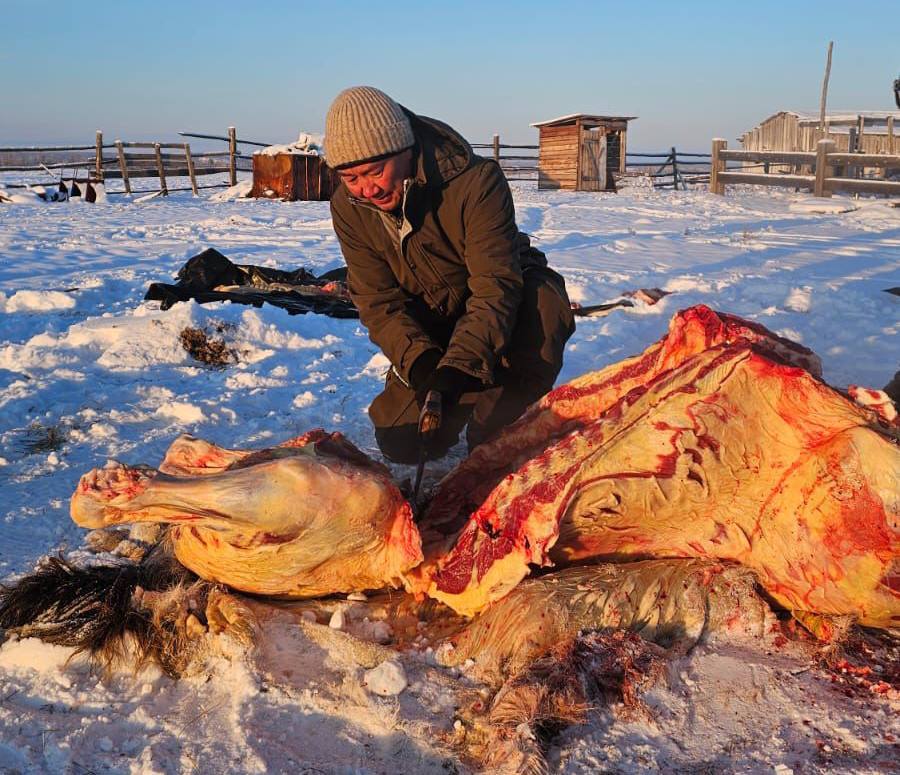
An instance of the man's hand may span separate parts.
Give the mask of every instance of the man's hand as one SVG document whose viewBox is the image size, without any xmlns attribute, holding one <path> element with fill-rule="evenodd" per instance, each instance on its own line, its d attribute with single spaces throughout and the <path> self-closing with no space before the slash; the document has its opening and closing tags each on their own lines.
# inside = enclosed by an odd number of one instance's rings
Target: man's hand
<svg viewBox="0 0 900 775">
<path fill-rule="evenodd" d="M 434 373 L 432 378 L 427 385 L 427 390 L 434 390 L 440 393 L 445 404 L 455 404 L 463 393 L 478 389 L 482 384 L 480 380 L 475 377 L 452 366 L 440 366 Z"/>
<path fill-rule="evenodd" d="M 428 387 L 430 381 L 434 376 L 443 353 L 440 349 L 434 348 L 425 351 L 415 360 L 409 371 L 409 386 L 418 394 L 424 396 L 424 392 Z"/>
<path fill-rule="evenodd" d="M 426 351 L 417 358 L 410 370 L 410 387 L 415 391 L 420 404 L 424 401 L 428 392 L 433 390 L 440 393 L 445 405 L 455 404 L 463 393 L 479 389 L 482 385 L 481 381 L 475 377 L 452 366 L 437 366 L 444 353 L 438 349 L 432 349 Z"/>
</svg>

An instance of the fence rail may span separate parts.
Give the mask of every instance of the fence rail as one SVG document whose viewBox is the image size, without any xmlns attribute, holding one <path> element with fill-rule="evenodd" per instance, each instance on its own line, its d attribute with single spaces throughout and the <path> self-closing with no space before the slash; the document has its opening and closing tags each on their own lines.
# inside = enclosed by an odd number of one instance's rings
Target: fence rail
<svg viewBox="0 0 900 775">
<path fill-rule="evenodd" d="M 654 188 L 671 188 L 675 190 L 685 189 L 691 184 L 708 182 L 709 174 L 710 154 L 681 152 L 673 146 L 668 152 L 658 153 L 644 153 L 626 152 L 626 177 L 649 177 L 653 182 Z M 685 168 L 702 167 L 706 169 L 685 169 Z"/>
<path fill-rule="evenodd" d="M 767 186 L 779 186 L 810 189 L 817 197 L 829 197 L 836 191 L 877 194 L 900 195 L 900 181 L 889 180 L 892 170 L 900 171 L 900 154 L 837 153 L 834 140 L 824 139 L 819 141 L 815 152 L 728 150 L 725 139 L 717 138 L 712 141 L 710 191 L 723 196 L 727 184 L 747 184 Z M 728 161 L 763 164 L 763 174 L 726 170 L 725 166 Z M 861 172 L 868 167 L 882 170 L 883 180 L 860 176 Z M 770 165 L 791 165 L 791 172 L 770 172 Z"/>
<path fill-rule="evenodd" d="M 538 170 L 538 154 L 515 154 L 503 153 L 503 151 L 538 151 L 539 145 L 521 144 L 507 144 L 501 143 L 499 134 L 494 134 L 491 143 L 472 143 L 471 147 L 476 150 L 490 150 L 492 158 L 498 163 L 509 181 L 536 181 Z M 528 165 L 521 162 L 534 162 Z"/>
</svg>

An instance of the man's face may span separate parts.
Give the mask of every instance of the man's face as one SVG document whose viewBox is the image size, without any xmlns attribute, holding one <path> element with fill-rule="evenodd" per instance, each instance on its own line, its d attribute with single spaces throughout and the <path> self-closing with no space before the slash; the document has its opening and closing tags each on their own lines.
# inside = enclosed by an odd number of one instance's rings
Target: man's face
<svg viewBox="0 0 900 775">
<path fill-rule="evenodd" d="M 366 162 L 340 169 L 338 174 L 352 196 L 367 201 L 383 211 L 394 211 L 402 202 L 404 180 L 412 175 L 412 150 L 408 149 L 389 157 L 371 162 Z"/>
</svg>

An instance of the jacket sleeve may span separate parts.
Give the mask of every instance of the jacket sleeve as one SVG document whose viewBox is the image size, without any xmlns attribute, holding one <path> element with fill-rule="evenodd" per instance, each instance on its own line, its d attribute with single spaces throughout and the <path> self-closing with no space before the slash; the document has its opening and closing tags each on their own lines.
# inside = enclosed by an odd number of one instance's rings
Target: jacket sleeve
<svg viewBox="0 0 900 775">
<path fill-rule="evenodd" d="M 469 275 L 468 284 L 470 292 L 464 315 L 457 322 L 447 350 L 440 364 L 454 366 L 487 382 L 492 380 L 496 359 L 509 343 L 522 297 L 523 280 L 519 258 L 519 236 L 511 193 L 505 177 L 497 164 L 490 162 L 480 165 L 464 199 L 462 216 L 465 239 L 465 260 Z"/>
<path fill-rule="evenodd" d="M 367 328 L 370 339 L 384 352 L 403 381 L 409 383 L 409 370 L 417 358 L 428 349 L 439 347 L 408 312 L 409 297 L 399 285 L 388 263 L 365 239 L 364 231 L 358 219 L 354 219 L 356 228 L 347 215 L 332 202 L 331 207 L 333 226 L 348 268 L 348 285 L 351 298 L 359 311 L 361 323 Z"/>
</svg>

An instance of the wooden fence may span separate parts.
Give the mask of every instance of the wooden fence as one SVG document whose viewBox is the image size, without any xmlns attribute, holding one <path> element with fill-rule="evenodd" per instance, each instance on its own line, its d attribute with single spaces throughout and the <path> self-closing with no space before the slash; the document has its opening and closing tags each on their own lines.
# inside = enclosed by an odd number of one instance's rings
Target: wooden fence
<svg viewBox="0 0 900 775">
<path fill-rule="evenodd" d="M 538 154 L 503 154 L 503 150 L 524 151 L 539 151 L 539 145 L 513 145 L 500 143 L 500 134 L 494 134 L 491 143 L 474 143 L 470 146 L 476 150 L 490 150 L 492 157 L 501 167 L 509 181 L 537 181 L 538 165 Z"/>
<path fill-rule="evenodd" d="M 900 155 L 837 152 L 834 140 L 824 139 L 819 141 L 815 152 L 728 150 L 725 139 L 717 138 L 712 141 L 710 180 L 710 191 L 724 196 L 726 184 L 748 184 L 768 186 L 779 186 L 811 190 L 815 196 L 827 197 L 836 191 L 877 194 L 900 195 L 900 181 L 887 180 L 892 170 L 900 170 Z M 791 165 L 792 173 L 759 173 L 726 170 L 726 162 L 736 162 L 772 165 Z M 882 169 L 883 179 L 865 178 L 860 176 L 866 168 Z"/>
<path fill-rule="evenodd" d="M 626 153 L 626 176 L 633 177 L 645 176 L 652 179 L 654 188 L 687 189 L 689 184 L 706 183 L 709 179 L 710 154 L 680 152 L 673 146 L 668 153 Z"/>
<path fill-rule="evenodd" d="M 709 183 L 711 154 L 682 152 L 673 147 L 668 152 L 656 153 L 626 153 L 626 177 L 646 176 L 651 178 L 655 188 L 686 189 L 690 184 Z M 517 145 L 501 143 L 500 135 L 495 134 L 491 143 L 472 143 L 472 148 L 479 151 L 489 151 L 492 158 L 500 165 L 509 181 L 537 181 L 538 173 L 539 145 Z M 528 150 L 535 153 L 520 153 Z M 514 151 L 511 155 L 504 151 Z"/>
<path fill-rule="evenodd" d="M 200 189 L 223 187 L 236 184 L 238 171 L 248 171 L 249 167 L 241 164 L 241 160 L 249 160 L 250 156 L 239 151 L 239 146 L 246 145 L 265 147 L 266 143 L 238 139 L 235 128 L 230 126 L 226 136 L 181 133 L 182 136 L 227 142 L 228 150 L 212 152 L 193 152 L 189 143 L 129 142 L 118 140 L 110 144 L 104 142 L 102 130 L 97 131 L 94 146 L 42 146 L 0 148 L 0 154 L 29 155 L 94 152 L 83 158 L 54 163 L 16 164 L 0 166 L 0 172 L 29 172 L 59 173 L 61 180 L 66 170 L 72 170 L 73 179 L 79 180 L 82 172 L 87 182 L 104 183 L 110 179 L 122 179 L 123 191 L 107 191 L 107 195 L 124 194 L 157 193 L 164 195 L 176 191 L 192 191 L 196 196 Z M 133 178 L 157 177 L 160 188 L 133 190 L 131 183 Z M 198 184 L 197 177 L 228 172 L 229 182 L 202 186 Z M 186 175 L 191 183 L 189 187 L 169 188 L 167 178 Z M 30 187 L 37 183 L 7 184 L 11 187 Z"/>
</svg>

